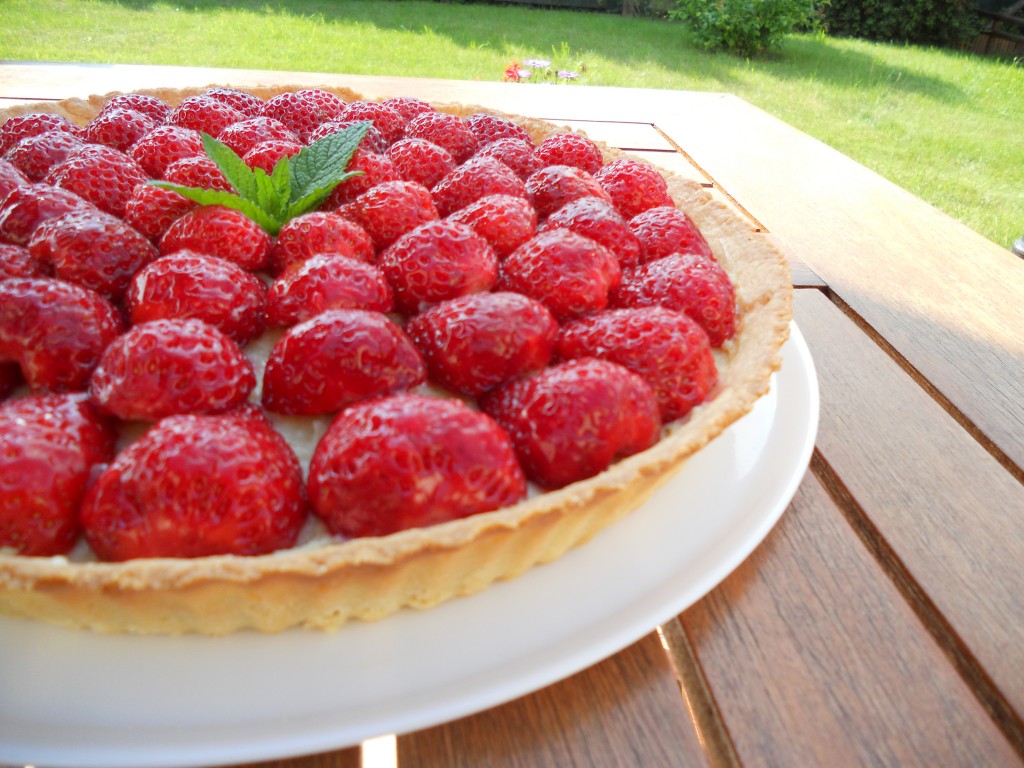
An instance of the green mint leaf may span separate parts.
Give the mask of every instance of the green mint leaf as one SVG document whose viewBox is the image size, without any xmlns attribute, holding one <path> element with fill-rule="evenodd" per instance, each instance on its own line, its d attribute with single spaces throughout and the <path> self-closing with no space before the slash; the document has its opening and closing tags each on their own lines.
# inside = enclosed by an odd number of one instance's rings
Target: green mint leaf
<svg viewBox="0 0 1024 768">
<path fill-rule="evenodd" d="M 225 178 L 243 199 L 255 200 L 258 193 L 258 183 L 254 172 L 233 149 L 206 133 L 201 133 L 201 139 L 205 152 L 221 171 Z"/>
<path fill-rule="evenodd" d="M 346 178 L 345 171 L 356 149 L 367 133 L 371 124 L 370 121 L 361 121 L 342 130 L 311 143 L 290 159 L 292 179 L 290 201 L 293 205 L 300 200 L 313 198 L 316 193 L 326 190 L 328 195 L 340 182 Z"/>
<path fill-rule="evenodd" d="M 326 200 L 337 185 L 351 177 L 362 175 L 363 171 L 353 171 L 345 173 L 332 184 L 324 188 L 314 190 L 305 196 L 291 203 L 286 211 L 285 215 L 286 219 L 291 219 L 307 211 L 315 209 Z"/>
<path fill-rule="evenodd" d="M 276 220 L 255 202 L 248 200 L 228 191 L 196 188 L 189 187 L 169 182 L 154 180 L 149 180 L 150 185 L 176 192 L 181 195 L 202 205 L 221 205 L 238 210 L 250 218 L 265 230 L 274 234 L 280 229 L 281 223 Z"/>
<path fill-rule="evenodd" d="M 265 212 L 277 222 L 277 228 L 284 224 L 287 219 L 286 212 L 289 200 L 291 187 L 291 177 L 289 161 L 289 157 L 282 157 L 275 165 L 270 175 L 260 168 L 255 169 L 254 174 L 256 181 L 256 193 L 253 199 Z"/>
</svg>

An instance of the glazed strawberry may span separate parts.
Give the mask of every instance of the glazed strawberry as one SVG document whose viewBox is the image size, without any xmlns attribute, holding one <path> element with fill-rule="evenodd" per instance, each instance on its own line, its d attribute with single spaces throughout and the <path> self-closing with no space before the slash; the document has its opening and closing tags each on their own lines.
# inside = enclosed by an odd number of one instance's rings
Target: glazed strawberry
<svg viewBox="0 0 1024 768">
<path fill-rule="evenodd" d="M 401 178 L 408 181 L 414 181 L 430 189 L 455 168 L 456 164 L 450 153 L 437 145 L 423 139 L 405 138 L 387 148 L 387 154 Z"/>
<path fill-rule="evenodd" d="M 89 391 L 92 401 L 101 411 L 125 420 L 141 420 L 154 421 L 173 414 L 224 412 L 244 404 L 256 383 L 252 366 L 239 347 L 226 335 L 207 323 L 194 319 L 161 319 L 134 326 L 109 344 L 91 377 Z"/>
<path fill-rule="evenodd" d="M 53 166 L 62 162 L 73 153 L 81 149 L 84 143 L 77 134 L 55 130 L 22 139 L 6 153 L 5 158 L 23 173 L 27 179 L 35 182 L 42 181 Z M 4 195 L 0 194 L 0 200 Z"/>
<path fill-rule="evenodd" d="M 310 144 L 318 140 L 360 124 L 364 121 L 352 120 L 343 120 L 337 119 L 327 121 L 322 123 L 306 137 L 306 143 Z M 364 137 L 358 146 L 367 151 L 383 154 L 387 151 L 388 145 L 382 134 L 374 125 L 370 124 Z"/>
<path fill-rule="evenodd" d="M 727 273 L 715 260 L 696 254 L 673 254 L 624 272 L 621 284 L 611 295 L 611 304 L 617 307 L 634 307 L 658 305 L 687 314 L 705 330 L 713 347 L 719 347 L 736 333 L 736 307 L 735 290 Z"/>
<path fill-rule="evenodd" d="M 27 247 L 23 246 L 5 243 L 0 243 L 0 280 L 12 278 L 41 277 L 45 276 L 46 272 L 42 265 L 33 259 Z"/>
<path fill-rule="evenodd" d="M 485 196 L 499 194 L 511 195 L 526 198 L 527 190 L 523 181 L 506 165 L 492 158 L 474 157 L 456 168 L 442 179 L 432 190 L 433 195 L 439 214 L 447 216 Z"/>
<path fill-rule="evenodd" d="M 187 157 L 174 162 L 165 169 L 164 180 L 186 186 L 207 189 L 219 189 L 225 191 L 233 191 L 232 187 L 212 159 L 203 154 L 191 157 Z"/>
<path fill-rule="evenodd" d="M 435 110 L 429 103 L 419 98 L 408 96 L 400 96 L 386 99 L 381 103 L 389 107 L 397 112 L 408 121 L 425 112 L 431 112 Z"/>
<path fill-rule="evenodd" d="M 541 229 L 565 228 L 596 241 L 603 245 L 614 253 L 621 267 L 626 268 L 636 265 L 640 260 L 641 245 L 627 222 L 609 201 L 595 197 L 584 197 L 568 203 L 551 214 Z"/>
<path fill-rule="evenodd" d="M 360 121 L 369 120 L 381 135 L 387 147 L 402 138 L 405 134 L 408 120 L 387 104 L 370 101 L 356 101 L 348 104 L 339 116 L 342 121 Z"/>
<path fill-rule="evenodd" d="M 29 556 L 52 556 L 68 553 L 80 534 L 79 508 L 94 466 L 109 461 L 114 453 L 115 433 L 91 406 L 85 393 L 57 395 L 34 395 L 0 403 L 0 549 L 11 548 L 18 554 Z"/>
<path fill-rule="evenodd" d="M 238 156 L 243 156 L 260 143 L 271 140 L 286 140 L 297 144 L 300 140 L 299 136 L 279 120 L 265 116 L 258 116 L 235 123 L 225 128 L 218 137 L 220 141 L 232 149 Z"/>
<path fill-rule="evenodd" d="M 304 99 L 308 100 L 317 105 L 324 116 L 326 120 L 332 120 L 339 119 L 346 108 L 347 104 L 342 98 L 322 89 L 314 88 L 308 88 L 306 89 L 300 89 L 297 93 Z"/>
<path fill-rule="evenodd" d="M 132 109 L 114 108 L 102 111 L 86 125 L 83 131 L 83 138 L 88 142 L 105 145 L 123 152 L 128 151 L 133 144 L 158 125 L 157 121 L 145 114 Z"/>
<path fill-rule="evenodd" d="M 385 314 L 355 309 L 336 309 L 326 311 L 289 329 L 273 348 L 264 373 L 262 400 L 265 409 L 279 413 L 308 415 L 331 413 L 357 402 L 419 385 L 425 378 L 425 369 L 418 351 L 401 328 Z"/>
<path fill-rule="evenodd" d="M 394 303 L 391 289 L 380 270 L 376 266 L 339 254 L 323 253 L 311 257 L 303 262 L 294 264 L 272 283 L 267 293 L 267 323 L 276 326 L 290 326 L 309 319 L 328 309 L 362 309 L 385 313 L 393 311 Z"/>
<path fill-rule="evenodd" d="M 296 91 L 279 94 L 267 100 L 262 109 L 261 116 L 274 119 L 283 124 L 301 139 L 314 130 L 318 125 L 326 120 L 338 116 L 326 114 L 317 99 L 307 92 Z"/>
<path fill-rule="evenodd" d="M 473 410 L 460 401 L 408 394 L 393 396 L 350 407 L 337 416 L 317 447 L 310 466 L 309 495 L 314 512 L 325 522 L 330 533 L 352 537 L 381 536 L 403 530 L 429 526 L 514 504 L 526 496 L 526 482 L 507 437 L 488 416 Z"/>
<path fill-rule="evenodd" d="M 505 138 L 488 143 L 480 148 L 474 157 L 490 157 L 503 163 L 512 169 L 524 182 L 529 176 L 542 167 L 542 162 L 536 157 L 536 149 L 532 143 L 524 140 Z"/>
<path fill-rule="evenodd" d="M 714 259 L 710 246 L 691 218 L 686 213 L 671 205 L 651 208 L 635 216 L 628 224 L 638 239 L 641 249 L 641 261 L 652 261 L 674 253 L 693 253 Z"/>
<path fill-rule="evenodd" d="M 292 157 L 302 150 L 303 146 L 300 142 L 284 139 L 272 139 L 257 144 L 244 155 L 243 160 L 247 166 L 254 169 L 259 168 L 269 174 L 283 157 Z"/>
<path fill-rule="evenodd" d="M 370 236 L 378 252 L 389 246 L 401 236 L 420 225 L 439 218 L 430 190 L 415 181 L 390 181 L 378 184 L 344 207 L 344 214 L 360 225 Z"/>
<path fill-rule="evenodd" d="M 141 113 L 149 117 L 157 123 L 163 123 L 169 115 L 172 109 L 169 104 L 156 96 L 140 93 L 124 93 L 115 95 L 108 99 L 101 109 L 99 114 L 105 114 L 116 109 L 126 109 Z"/>
<path fill-rule="evenodd" d="M 165 121 L 169 124 L 188 128 L 217 137 L 227 126 L 245 119 L 246 115 L 223 101 L 206 95 L 188 96 L 169 113 Z"/>
<path fill-rule="evenodd" d="M 15 188 L 28 185 L 30 182 L 29 178 L 19 169 L 6 159 L 0 158 L 0 213 L 3 209 L 5 200 L 8 196 Z"/>
<path fill-rule="evenodd" d="M 236 89 L 221 87 L 216 87 L 204 90 L 203 95 L 208 98 L 227 104 L 249 118 L 259 116 L 264 106 L 264 100 L 254 94 Z"/>
<path fill-rule="evenodd" d="M 25 380 L 33 391 L 71 391 L 85 389 L 91 373 L 107 345 L 122 332 L 124 324 L 120 314 L 111 303 L 95 292 L 60 280 L 45 278 L 0 280 L 0 361 L 18 362 Z"/>
<path fill-rule="evenodd" d="M 707 398 L 717 381 L 717 372 L 707 335 L 699 325 L 685 314 L 658 306 L 631 309 L 616 309 L 575 320 L 562 328 L 557 345 L 557 354 L 562 358 L 600 357 L 620 364 L 644 378 L 656 393 L 663 421 L 669 422 L 684 416 Z"/>
<path fill-rule="evenodd" d="M 507 118 L 486 113 L 478 112 L 471 115 L 465 120 L 477 140 L 478 146 L 482 146 L 501 139 L 516 139 L 524 141 L 530 141 L 529 135 L 524 128 Z"/>
<path fill-rule="evenodd" d="M 45 113 L 28 113 L 12 116 L 0 124 L 0 155 L 4 154 L 12 147 L 24 138 L 37 135 L 54 130 L 64 131 L 76 135 L 80 133 L 80 129 L 66 118 L 55 114 Z"/>
<path fill-rule="evenodd" d="M 181 250 L 189 250 L 219 257 L 235 263 L 249 270 L 260 270 L 268 265 L 271 238 L 260 226 L 237 210 L 217 205 L 195 207 L 174 221 L 160 240 L 159 248 L 162 254 L 169 254 Z"/>
<path fill-rule="evenodd" d="M 595 142 L 580 134 L 567 132 L 555 134 L 544 139 L 537 148 L 536 155 L 543 165 L 565 165 L 577 167 L 591 174 L 595 174 L 605 163 L 600 149 Z"/>
<path fill-rule="evenodd" d="M 474 154 L 479 147 L 479 143 L 469 123 L 463 118 L 447 112 L 432 111 L 420 114 L 408 123 L 405 133 L 407 137 L 424 139 L 444 148 L 451 154 L 456 163 L 462 163 Z"/>
<path fill-rule="evenodd" d="M 215 327 L 239 344 L 244 345 L 261 334 L 265 326 L 266 287 L 260 279 L 232 262 L 215 257 L 186 251 L 179 252 L 159 258 L 138 271 L 132 279 L 124 296 L 124 301 L 130 321 L 134 325 L 158 319 L 191 318 L 202 320 Z"/>
<path fill-rule="evenodd" d="M 172 125 L 161 125 L 154 128 L 136 141 L 128 153 L 150 178 L 159 179 L 163 178 L 166 170 L 173 163 L 184 158 L 202 155 L 204 151 L 199 133 L 191 129 Z"/>
<path fill-rule="evenodd" d="M 520 294 L 504 292 L 485 292 L 462 297 L 439 304 L 414 317 L 408 322 L 406 330 L 423 355 L 431 380 L 456 393 L 475 397 L 509 380 L 544 368 L 551 358 L 558 329 L 557 321 L 542 304 Z"/>
<path fill-rule="evenodd" d="M 259 412 L 248 409 L 221 415 L 180 415 L 164 419 L 121 453 L 98 477 L 82 504 L 81 520 L 87 542 L 101 559 L 110 561 L 162 557 L 186 558 L 219 555 L 260 555 L 293 546 L 308 516 L 299 463 L 290 447 Z"/>
<path fill-rule="evenodd" d="M 561 321 L 606 308 L 609 291 L 618 285 L 622 273 L 614 255 L 602 245 L 566 229 L 553 229 L 540 233 L 510 254 L 502 263 L 502 274 L 498 285 L 500 289 L 523 293 L 541 302 Z"/>
<path fill-rule="evenodd" d="M 0 239 L 11 244 L 27 245 L 37 228 L 46 221 L 74 210 L 87 209 L 96 210 L 90 204 L 72 191 L 56 188 L 44 183 L 21 185 L 10 192 L 0 208 Z"/>
<path fill-rule="evenodd" d="M 280 274 L 291 265 L 301 263 L 313 256 L 322 253 L 339 254 L 367 262 L 374 261 L 374 246 L 370 235 L 358 224 L 333 212 L 323 211 L 313 211 L 293 218 L 282 226 L 270 250 L 269 263 L 274 274 Z"/>
<path fill-rule="evenodd" d="M 570 361 L 549 368 L 535 376 L 510 382 L 481 398 L 481 408 L 498 422 L 511 437 L 519 460 L 529 478 L 544 488 L 558 488 L 596 475 L 617 460 L 648 448 L 659 439 L 661 422 L 654 393 L 643 379 L 620 366 L 604 360 L 586 359 Z"/>
<path fill-rule="evenodd" d="M 393 290 L 397 309 L 407 313 L 415 313 L 432 304 L 476 292 L 489 290 L 495 285 L 498 274 L 498 259 L 490 245 L 469 227 L 448 221 L 435 221 L 421 225 L 400 238 L 379 255 L 379 265 Z"/>
<path fill-rule="evenodd" d="M 673 202 L 667 190 L 667 184 L 663 176 L 651 166 L 629 158 L 620 158 L 602 167 L 594 176 L 609 195 L 616 207 L 625 218 L 629 219 L 648 209 L 661 206 L 672 206 Z"/>
<path fill-rule="evenodd" d="M 537 215 L 529 201 L 521 197 L 500 194 L 485 196 L 451 214 L 448 220 L 469 226 L 491 244 L 499 258 L 503 258 L 534 236 L 537 230 Z"/>
<path fill-rule="evenodd" d="M 101 210 L 119 217 L 124 216 L 126 206 L 136 186 L 146 182 L 148 178 L 143 170 L 126 154 L 110 147 L 99 145 L 87 145 L 53 167 L 46 177 L 46 181 L 64 189 L 74 192 Z"/>
<path fill-rule="evenodd" d="M 172 223 L 189 210 L 198 207 L 198 203 L 184 197 L 176 192 L 149 185 L 149 183 L 137 186 L 126 206 L 124 221 L 154 243 L 158 243 Z"/>
<path fill-rule="evenodd" d="M 529 198 L 535 207 L 540 218 L 545 218 L 569 202 L 586 197 L 596 197 L 611 202 L 610 198 L 603 188 L 592 175 L 574 166 L 557 165 L 544 167 L 532 174 L 525 183 Z"/>
<path fill-rule="evenodd" d="M 154 245 L 143 235 L 120 219 L 100 211 L 79 210 L 67 213 L 49 220 L 37 228 L 28 245 L 29 250 L 35 260 L 49 269 L 55 277 L 93 290 L 115 302 L 119 301 L 133 275 L 142 267 L 158 257 L 159 253 Z"/>
<path fill-rule="evenodd" d="M 337 208 L 353 200 L 376 185 L 388 181 L 400 180 L 399 174 L 393 163 L 386 155 L 370 151 L 360 147 L 354 153 L 347 167 L 347 171 L 360 173 L 361 175 L 349 178 L 336 187 L 322 207 L 329 209 Z"/>
</svg>

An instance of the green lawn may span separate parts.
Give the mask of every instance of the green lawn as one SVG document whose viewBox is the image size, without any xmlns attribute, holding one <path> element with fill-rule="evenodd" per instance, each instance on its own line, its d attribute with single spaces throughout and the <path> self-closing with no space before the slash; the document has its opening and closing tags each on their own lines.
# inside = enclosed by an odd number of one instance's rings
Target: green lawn
<svg viewBox="0 0 1024 768">
<path fill-rule="evenodd" d="M 994 241 L 1007 246 L 1024 233 L 1024 140 L 1024 66 L 1019 62 L 984 58 L 951 51 L 798 35 L 788 38 L 778 55 L 756 62 L 703 52 L 693 45 L 678 23 L 515 6 L 453 3 L 355 0 L 270 2 L 210 0 L 177 3 L 154 0 L 0 0 L 0 59 L 171 64 L 425 76 L 498 81 L 512 59 L 545 58 L 566 69 L 587 68 L 579 84 L 565 86 L 612 85 L 732 92 L 829 144 L 937 206 Z"/>
</svg>

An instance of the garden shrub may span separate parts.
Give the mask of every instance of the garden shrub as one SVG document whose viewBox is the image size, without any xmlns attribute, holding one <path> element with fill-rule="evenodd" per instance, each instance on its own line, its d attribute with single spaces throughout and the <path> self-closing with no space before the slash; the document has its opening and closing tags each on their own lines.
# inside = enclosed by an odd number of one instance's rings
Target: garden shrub
<svg viewBox="0 0 1024 768">
<path fill-rule="evenodd" d="M 975 10 L 977 6 L 975 0 L 906 0 L 896 3 L 891 0 L 830 0 L 821 7 L 823 22 L 827 32 L 832 35 L 880 41 L 892 41 L 941 46 L 958 46 L 978 33 L 979 23 Z"/>
<path fill-rule="evenodd" d="M 670 16 L 683 22 L 693 32 L 700 43 L 709 50 L 721 50 L 744 56 L 753 56 L 769 51 L 777 46 L 785 36 L 810 24 L 817 14 L 815 0 L 675 0 L 674 6 L 669 12 Z"/>
</svg>

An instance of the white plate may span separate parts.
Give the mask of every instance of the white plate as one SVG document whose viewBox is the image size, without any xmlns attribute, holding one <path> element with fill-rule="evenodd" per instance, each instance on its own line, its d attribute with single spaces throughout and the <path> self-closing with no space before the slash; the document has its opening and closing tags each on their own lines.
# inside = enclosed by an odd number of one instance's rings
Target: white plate
<svg viewBox="0 0 1024 768">
<path fill-rule="evenodd" d="M 0 762 L 46 766 L 203 766 L 274 759 L 341 748 L 381 734 L 408 732 L 477 712 L 546 686 L 619 651 L 691 605 L 716 585 L 762 541 L 792 499 L 808 465 L 817 429 L 818 393 L 813 364 L 802 336 L 794 325 L 771 390 L 751 412 L 691 460 L 648 504 L 578 549 L 519 578 L 425 612 L 406 611 L 373 624 L 349 623 L 334 635 L 295 630 L 270 637 L 246 632 L 223 638 L 101 636 L 12 619 L 0 619 Z"/>
</svg>

